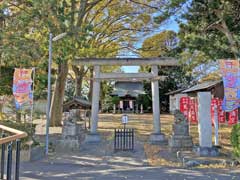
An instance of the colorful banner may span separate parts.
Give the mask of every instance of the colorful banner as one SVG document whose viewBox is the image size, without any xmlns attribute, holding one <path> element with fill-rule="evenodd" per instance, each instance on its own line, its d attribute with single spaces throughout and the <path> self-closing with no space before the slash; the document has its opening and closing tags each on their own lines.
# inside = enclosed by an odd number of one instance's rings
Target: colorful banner
<svg viewBox="0 0 240 180">
<path fill-rule="evenodd" d="M 239 65 L 239 61 L 235 60 L 220 60 L 220 69 L 223 77 L 224 91 L 224 98 L 222 106 L 224 111 L 229 112 L 230 112 L 239 107 L 240 101 L 240 78 Z"/>
<path fill-rule="evenodd" d="M 18 69 L 16 68 L 14 73 L 13 84 L 13 88 L 12 88 L 15 99 L 16 108 L 19 109 L 23 104 L 28 103 L 32 104 L 33 99 L 32 88 L 32 77 L 31 79 L 32 73 L 32 69 Z"/>
<path fill-rule="evenodd" d="M 229 116 L 228 123 L 230 125 L 237 124 L 238 122 L 238 109 L 236 109 L 234 110 L 230 112 L 229 111 L 229 115 L 228 118 Z"/>
</svg>

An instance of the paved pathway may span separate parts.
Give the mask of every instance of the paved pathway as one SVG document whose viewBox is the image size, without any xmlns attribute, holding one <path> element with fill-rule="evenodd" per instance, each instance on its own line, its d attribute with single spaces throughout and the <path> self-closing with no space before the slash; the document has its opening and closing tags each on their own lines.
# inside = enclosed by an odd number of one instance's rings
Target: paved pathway
<svg viewBox="0 0 240 180">
<path fill-rule="evenodd" d="M 21 179 L 26 180 L 67 180 L 65 179 L 74 180 L 123 180 L 127 179 L 134 180 L 138 180 L 142 179 L 147 180 L 210 180 L 229 180 L 233 179 L 238 180 L 240 179 L 240 171 L 228 170 L 190 170 L 177 168 L 153 167 L 141 165 L 133 160 L 132 158 L 116 157 L 113 158 L 103 157 L 102 158 L 91 156 L 84 157 L 80 156 L 68 156 L 56 161 L 45 161 L 30 163 L 23 163 L 21 170 Z M 70 158 L 73 162 L 68 162 Z"/>
<path fill-rule="evenodd" d="M 115 153 L 110 149 L 112 145 L 103 143 L 103 145 L 86 145 L 79 152 L 72 154 L 68 153 L 52 155 L 47 159 L 41 161 L 22 163 L 21 166 L 21 179 L 26 180 L 67 180 L 65 179 L 74 180 L 123 180 L 127 179 L 134 180 L 207 180 L 240 180 L 240 170 L 222 170 L 202 169 L 194 170 L 177 168 L 155 167 L 148 166 L 143 149 L 142 144 L 138 143 L 138 151 L 133 153 L 123 152 Z"/>
<path fill-rule="evenodd" d="M 143 148 L 143 144 L 138 142 L 136 147 L 137 151 L 133 153 L 113 153 L 112 144 L 106 143 L 107 142 L 96 145 L 83 145 L 79 152 L 72 154 L 66 152 L 62 154 L 55 154 L 44 160 L 35 162 L 26 162 L 21 164 L 21 179 L 26 180 L 67 180 L 65 179 L 74 180 L 123 180 L 127 179 L 132 180 L 211 180 L 240 180 L 240 170 L 206 169 L 193 169 L 195 170 L 180 168 L 152 167 L 148 165 Z M 144 115 L 139 118 L 132 115 L 129 125 L 131 127 L 135 127 L 140 124 L 138 131 L 141 135 L 147 135 L 151 132 L 152 124 L 152 119 Z M 103 116 L 99 126 L 106 128 L 104 130 L 110 130 L 116 127 L 120 127 L 120 114 L 116 121 L 113 121 L 112 115 Z M 162 116 L 163 132 L 170 128 L 171 123 L 169 121 L 170 116 Z"/>
</svg>

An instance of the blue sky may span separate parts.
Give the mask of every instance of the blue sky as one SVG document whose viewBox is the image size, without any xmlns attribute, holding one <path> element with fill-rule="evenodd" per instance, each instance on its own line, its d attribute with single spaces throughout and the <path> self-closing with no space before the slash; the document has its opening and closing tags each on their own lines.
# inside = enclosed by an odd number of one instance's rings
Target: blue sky
<svg viewBox="0 0 240 180">
<path fill-rule="evenodd" d="M 146 38 L 158 33 L 159 33 L 164 30 L 171 30 L 177 32 L 179 31 L 179 26 L 177 22 L 173 19 L 171 20 L 167 23 L 167 24 L 160 27 L 154 31 L 153 32 L 152 34 L 143 38 L 137 42 L 136 47 L 139 48 L 140 48 L 143 42 Z M 134 73 L 138 72 L 139 66 L 123 66 L 122 69 L 124 72 L 129 73 Z M 129 53 L 130 58 L 131 57 L 134 57 L 134 54 L 133 53 Z"/>
</svg>

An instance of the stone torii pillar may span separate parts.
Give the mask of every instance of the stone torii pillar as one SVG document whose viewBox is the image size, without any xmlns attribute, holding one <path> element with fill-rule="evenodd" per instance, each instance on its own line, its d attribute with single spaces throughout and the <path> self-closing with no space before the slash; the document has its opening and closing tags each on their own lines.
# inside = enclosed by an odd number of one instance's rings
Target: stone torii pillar
<svg viewBox="0 0 240 180">
<path fill-rule="evenodd" d="M 100 136 L 97 131 L 98 125 L 98 120 L 99 104 L 100 86 L 100 79 L 99 81 L 100 73 L 100 67 L 99 65 L 95 65 L 93 71 L 93 93 L 92 98 L 91 115 L 91 125 L 90 132 L 86 137 L 85 141 L 88 142 L 99 142 L 100 140 Z"/>
<path fill-rule="evenodd" d="M 150 136 L 150 142 L 155 143 L 162 142 L 166 142 L 164 134 L 161 133 L 160 116 L 160 109 L 159 92 L 159 83 L 157 79 L 153 79 L 151 82 L 152 96 L 152 101 L 153 119 L 153 132 Z M 158 66 L 156 65 L 152 65 L 151 68 L 151 72 L 156 78 L 158 75 Z"/>
</svg>

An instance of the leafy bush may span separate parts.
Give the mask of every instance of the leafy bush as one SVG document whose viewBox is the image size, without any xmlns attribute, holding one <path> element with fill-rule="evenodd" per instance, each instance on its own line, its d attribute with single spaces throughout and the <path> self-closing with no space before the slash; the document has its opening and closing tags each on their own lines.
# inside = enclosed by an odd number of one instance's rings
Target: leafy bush
<svg viewBox="0 0 240 180">
<path fill-rule="evenodd" d="M 233 151 L 235 156 L 238 157 L 240 157 L 240 124 L 237 124 L 233 126 L 231 134 L 231 143 L 233 147 Z"/>
<path fill-rule="evenodd" d="M 120 99 L 118 96 L 113 96 L 111 100 L 113 102 L 111 103 L 117 105 L 119 103 Z"/>
<path fill-rule="evenodd" d="M 19 130 L 27 133 L 28 135 L 28 136 L 22 139 L 21 140 L 22 148 L 27 148 L 28 145 L 27 142 L 32 141 L 33 143 L 33 145 L 38 145 L 39 143 L 35 141 L 34 137 L 35 131 L 35 125 L 30 123 L 21 123 L 8 120 L 3 120 L 5 121 L 1 121 L 1 124 L 5 126 Z M 8 133 L 7 135 L 9 135 Z"/>
</svg>

